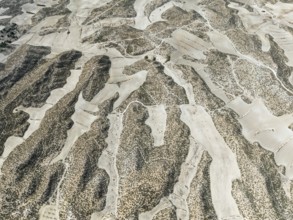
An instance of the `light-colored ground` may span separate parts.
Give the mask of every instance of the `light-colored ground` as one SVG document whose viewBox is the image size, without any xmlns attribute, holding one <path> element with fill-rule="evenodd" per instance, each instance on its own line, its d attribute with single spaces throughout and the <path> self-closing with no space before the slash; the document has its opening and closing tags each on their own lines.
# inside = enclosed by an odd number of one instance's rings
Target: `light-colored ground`
<svg viewBox="0 0 293 220">
<path fill-rule="evenodd" d="M 232 181 L 241 177 L 240 171 L 235 156 L 225 142 L 222 136 L 218 132 L 209 114 L 200 106 L 183 105 L 181 108 L 182 113 L 181 120 L 189 126 L 192 136 L 198 144 L 202 146 L 211 156 L 213 160 L 210 168 L 211 188 L 212 200 L 217 216 L 221 219 L 226 219 L 231 218 L 238 219 L 242 219 L 236 203 L 231 194 L 232 185 Z"/>
<path fill-rule="evenodd" d="M 164 135 L 166 128 L 167 113 L 166 113 L 164 105 L 159 105 L 157 106 L 148 106 L 147 109 L 148 109 L 149 117 L 146 122 L 146 124 L 150 126 L 152 130 L 152 135 L 154 138 L 154 146 L 159 146 L 164 144 Z"/>
<path fill-rule="evenodd" d="M 99 110 L 97 106 L 92 104 L 88 102 L 83 99 L 82 95 L 81 93 L 76 104 L 75 105 L 75 111 L 71 118 L 74 123 L 72 127 L 68 130 L 67 134 L 67 138 L 65 143 L 60 154 L 51 161 L 51 164 L 58 162 L 60 160 L 65 160 L 71 149 L 76 141 L 81 135 L 90 130 L 91 126 L 91 125 L 97 118 L 98 117 L 93 114 Z"/>
<path fill-rule="evenodd" d="M 286 167 L 286 175 L 291 181 L 293 178 L 293 134 L 292 130 L 288 128 L 293 122 L 293 118 L 292 114 L 288 115 L 284 115 L 279 117 L 272 115 L 265 105 L 261 99 L 254 100 L 251 104 L 248 104 L 239 98 L 229 103 L 228 107 L 232 108 L 236 112 L 239 114 L 239 121 L 243 128 L 242 134 L 252 143 L 257 142 L 264 148 L 269 151 L 274 152 L 277 165 L 282 165 Z"/>
<path fill-rule="evenodd" d="M 104 151 L 99 159 L 98 166 L 106 171 L 110 177 L 110 182 L 108 188 L 108 192 L 106 200 L 106 206 L 102 213 L 95 213 L 91 216 L 91 220 L 107 219 L 111 219 L 111 216 L 114 217 L 117 215 L 117 202 L 119 195 L 118 191 L 119 183 L 119 176 L 116 165 L 116 157 L 120 143 L 120 136 L 123 129 L 123 122 L 122 124 L 123 116 L 121 112 L 116 114 L 112 114 L 108 116 L 110 123 L 109 135 L 106 141 L 108 143 L 108 147 Z"/>
<path fill-rule="evenodd" d="M 240 96 L 235 97 L 227 92 L 216 82 L 212 78 L 205 69 L 208 65 L 202 63 L 212 49 L 229 55 L 233 55 L 251 64 L 265 69 L 272 74 L 282 89 L 292 93 L 279 79 L 277 75 L 277 70 L 267 66 L 256 57 L 239 52 L 236 48 L 235 44 L 226 34 L 213 27 L 200 1 L 187 0 L 180 3 L 171 1 L 154 10 L 148 18 L 144 13 L 145 6 L 150 1 L 142 0 L 135 0 L 134 9 L 137 13 L 136 17 L 131 19 L 107 18 L 96 23 L 82 26 L 82 22 L 90 15 L 92 9 L 105 5 L 110 1 L 71 0 L 68 7 L 72 12 L 70 16 L 71 25 L 68 32 L 57 32 L 42 36 L 38 34 L 42 28 L 55 24 L 63 16 L 56 16 L 48 17 L 13 44 L 20 45 L 27 43 L 38 46 L 48 46 L 52 47 L 52 53 L 47 57 L 53 57 L 62 52 L 73 49 L 82 51 L 83 56 L 76 66 L 82 67 L 85 62 L 95 55 L 108 55 L 111 61 L 110 78 L 103 89 L 89 102 L 85 101 L 80 93 L 72 119 L 74 124 L 67 132 L 68 137 L 60 154 L 51 161 L 51 165 L 59 161 L 64 162 L 76 141 L 81 135 L 90 130 L 92 123 L 99 117 L 94 114 L 99 111 L 98 105 L 112 97 L 118 92 L 119 98 L 114 104 L 114 111 L 108 117 L 110 124 L 109 136 L 106 140 L 108 146 L 103 152 L 99 159 L 98 166 L 106 171 L 110 178 L 105 209 L 101 212 L 92 213 L 91 220 L 114 219 L 117 215 L 117 208 L 119 177 L 116 165 L 116 157 L 120 142 L 120 136 L 123 130 L 123 114 L 115 111 L 133 92 L 137 90 L 145 83 L 148 74 L 147 70 L 139 71 L 132 75 L 124 75 L 122 72 L 126 66 L 131 65 L 143 58 L 145 54 L 138 56 L 124 56 L 114 48 L 105 48 L 100 45 L 81 42 L 83 38 L 91 35 L 98 29 L 104 26 L 118 27 L 122 24 L 128 24 L 140 30 L 146 30 L 147 26 L 158 21 L 163 21 L 161 15 L 173 6 L 177 6 L 188 11 L 194 9 L 206 19 L 206 25 L 209 29 L 206 33 L 210 40 L 209 42 L 181 28 L 174 31 L 170 38 L 163 41 L 172 46 L 175 51 L 171 55 L 171 60 L 164 64 L 164 73 L 172 78 L 174 82 L 185 89 L 189 104 L 181 105 L 181 119 L 190 129 L 190 140 L 189 153 L 181 167 L 181 171 L 172 193 L 167 197 L 162 198 L 159 204 L 152 209 L 139 215 L 140 220 L 152 219 L 157 213 L 167 208 L 176 207 L 177 218 L 189 220 L 189 212 L 186 200 L 189 194 L 190 184 L 196 173 L 198 164 L 204 151 L 208 152 L 212 159 L 210 170 L 210 179 L 212 203 L 219 219 L 239 220 L 243 218 L 232 195 L 232 184 L 235 179 L 241 180 L 241 175 L 236 157 L 217 129 L 208 111 L 195 101 L 192 85 L 184 79 L 180 71 L 174 67 L 176 63 L 193 67 L 213 94 L 224 102 L 226 106 L 239 115 L 238 120 L 242 127 L 241 133 L 251 143 L 258 142 L 262 148 L 275 154 L 275 161 L 278 166 L 284 166 L 286 170 L 284 178 L 286 193 L 290 196 L 290 182 L 293 178 L 293 131 L 288 128 L 293 122 L 293 114 L 276 117 L 268 108 L 262 99 L 249 94 L 252 100 L 251 104 L 246 104 Z M 237 10 L 242 22 L 248 33 L 257 35 L 262 44 L 262 51 L 267 53 L 270 49 L 269 34 L 284 52 L 288 66 L 293 66 L 293 35 L 282 26 L 293 27 L 293 5 L 284 3 L 267 4 L 262 8 L 251 1 L 237 0 L 253 7 L 254 12 L 250 12 L 241 5 L 235 2 L 230 2 L 229 7 Z M 73 70 L 64 87 L 52 91 L 44 106 L 40 108 L 26 108 L 19 106 L 16 110 L 23 110 L 31 116 L 28 121 L 30 125 L 23 138 L 12 136 L 8 138 L 5 144 L 4 152 L 0 159 L 0 170 L 4 161 L 15 148 L 22 143 L 38 129 L 47 111 L 63 97 L 75 88 L 82 70 Z M 146 106 L 149 116 L 146 123 L 151 129 L 155 147 L 159 147 L 164 144 L 167 116 L 165 104 Z M 39 0 L 32 4 L 26 4 L 22 6 L 24 13 L 15 17 L 11 20 L 19 25 L 30 24 L 33 15 L 27 12 L 37 13 L 42 7 L 35 4 L 52 5 L 54 1 Z M 58 219 L 58 201 L 56 206 L 52 205 L 43 206 L 40 211 L 40 220 Z M 150 50 L 147 55 L 152 56 L 156 55 L 157 59 L 163 63 L 164 58 Z M 182 54 L 198 60 L 198 62 L 183 59 Z M 291 85 L 293 81 L 292 74 L 290 79 Z M 231 66 L 235 62 L 230 59 Z M 0 8 L 0 13 L 6 10 Z M 0 19 L 7 18 L 1 15 Z M 7 59 L 2 55 L 1 59 Z"/>
</svg>

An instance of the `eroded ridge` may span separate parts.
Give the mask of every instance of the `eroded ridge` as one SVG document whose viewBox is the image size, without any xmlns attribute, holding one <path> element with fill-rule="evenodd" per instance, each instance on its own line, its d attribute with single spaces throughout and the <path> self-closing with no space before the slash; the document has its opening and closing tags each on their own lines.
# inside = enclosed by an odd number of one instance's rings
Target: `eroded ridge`
<svg viewBox="0 0 293 220">
<path fill-rule="evenodd" d="M 143 220 L 245 220 L 284 220 L 293 219 L 293 153 L 293 111 L 293 3 L 289 0 L 236 0 L 232 1 L 218 0 L 102 0 L 98 1 L 86 0 L 1 0 L 0 6 L 0 219 L 11 220 L 19 219 L 36 220 L 114 220 L 118 219 Z"/>
</svg>

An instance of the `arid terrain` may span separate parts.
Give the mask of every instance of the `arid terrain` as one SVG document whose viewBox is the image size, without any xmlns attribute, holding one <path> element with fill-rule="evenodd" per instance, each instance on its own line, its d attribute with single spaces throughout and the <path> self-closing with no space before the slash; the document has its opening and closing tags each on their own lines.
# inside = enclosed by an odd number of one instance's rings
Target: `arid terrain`
<svg viewBox="0 0 293 220">
<path fill-rule="evenodd" d="M 293 0 L 287 0 L 0 0 L 0 220 L 293 220 Z"/>
</svg>

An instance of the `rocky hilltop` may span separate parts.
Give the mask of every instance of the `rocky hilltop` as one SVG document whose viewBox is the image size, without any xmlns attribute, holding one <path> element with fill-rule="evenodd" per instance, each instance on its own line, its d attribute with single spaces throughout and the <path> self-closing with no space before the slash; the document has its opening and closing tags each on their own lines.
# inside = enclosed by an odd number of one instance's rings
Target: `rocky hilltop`
<svg viewBox="0 0 293 220">
<path fill-rule="evenodd" d="M 58 0 L 1 0 L 0 5 L 0 196 L 0 220 L 204 220 L 293 220 L 293 0 Z"/>
</svg>

